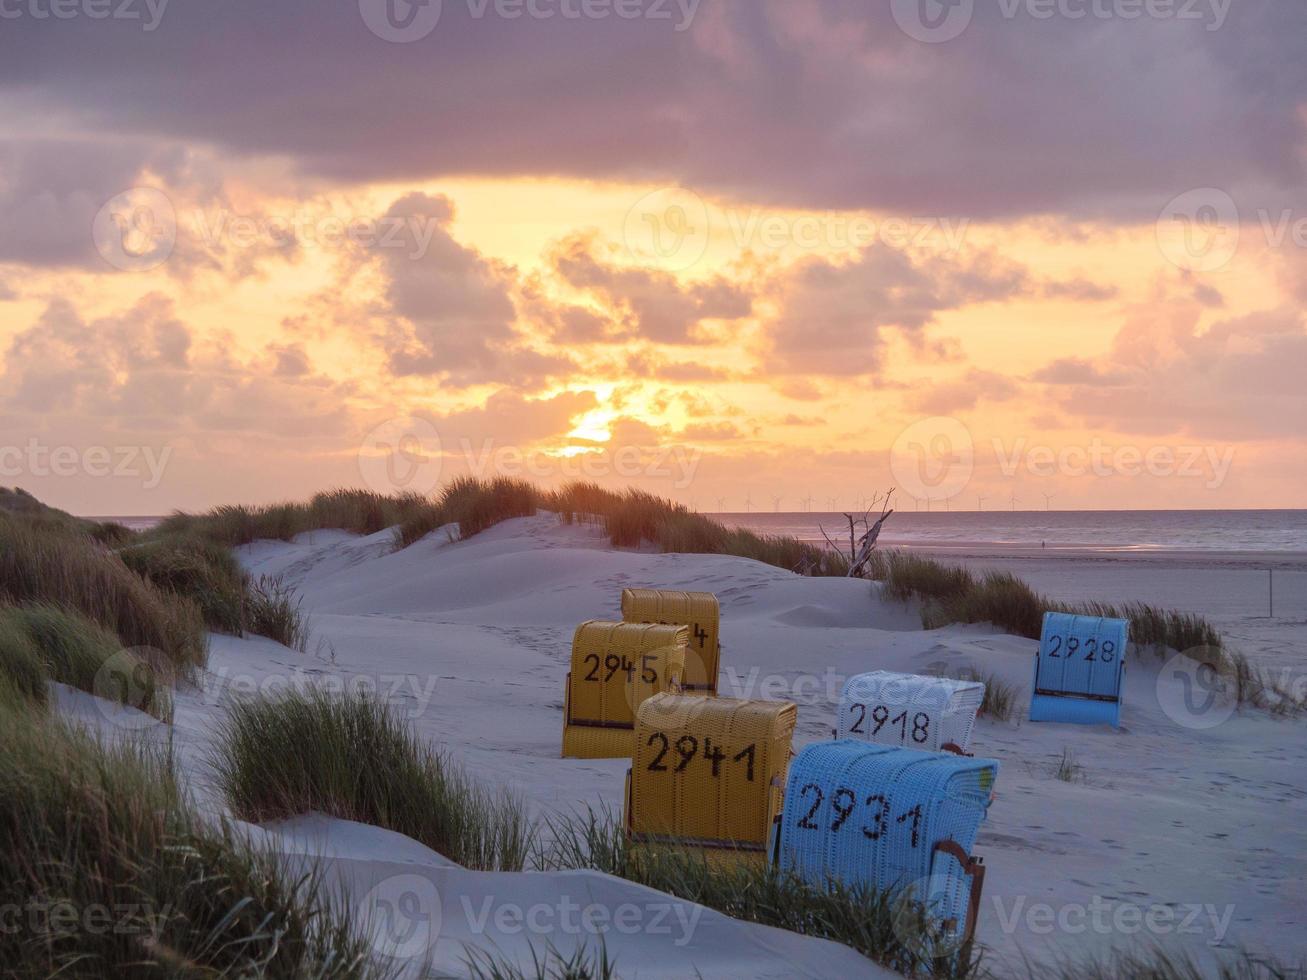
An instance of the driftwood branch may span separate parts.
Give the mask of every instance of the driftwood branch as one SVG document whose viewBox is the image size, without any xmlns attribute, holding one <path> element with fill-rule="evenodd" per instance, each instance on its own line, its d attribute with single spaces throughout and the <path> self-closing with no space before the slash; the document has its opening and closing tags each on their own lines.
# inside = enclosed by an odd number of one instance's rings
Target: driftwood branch
<svg viewBox="0 0 1307 980">
<path fill-rule="evenodd" d="M 849 565 L 848 577 L 865 577 L 881 530 L 885 522 L 895 512 L 889 507 L 896 488 L 892 488 L 882 496 L 878 494 L 871 499 L 870 505 L 862 514 L 848 513 L 843 514 L 848 524 L 849 546 L 847 557 Z M 822 525 L 818 526 L 828 546 L 838 553 L 844 554 Z M 881 508 L 873 524 L 872 513 L 878 503 Z M 857 532 L 859 527 L 866 529 L 860 537 Z"/>
</svg>

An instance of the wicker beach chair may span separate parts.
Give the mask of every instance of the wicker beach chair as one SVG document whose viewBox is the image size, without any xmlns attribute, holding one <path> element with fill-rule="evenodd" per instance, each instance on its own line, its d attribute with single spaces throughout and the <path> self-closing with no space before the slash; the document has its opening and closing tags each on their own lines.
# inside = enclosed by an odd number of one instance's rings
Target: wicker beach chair
<svg viewBox="0 0 1307 980">
<path fill-rule="evenodd" d="M 683 688 L 689 692 L 717 693 L 720 654 L 719 631 L 720 610 L 717 598 L 712 593 L 641 589 L 624 589 L 621 598 L 623 619 L 628 622 L 682 624 L 690 629 Z"/>
<path fill-rule="evenodd" d="M 579 626 L 574 637 L 571 668 L 566 681 L 562 756 L 578 758 L 629 758 L 632 754 L 636 711 L 647 698 L 665 691 L 679 691 L 689 631 L 682 626 L 591 621 Z"/>
<path fill-rule="evenodd" d="M 778 865 L 821 887 L 833 880 L 870 886 L 892 896 L 908 896 L 922 904 L 944 934 L 957 943 L 971 940 L 985 872 L 982 861 L 969 855 L 981 823 L 985 819 L 998 769 L 996 761 L 842 740 L 808 745 L 790 764 L 777 856 Z"/>
<path fill-rule="evenodd" d="M 839 739 L 854 739 L 877 744 L 913 748 L 927 751 L 952 750 L 959 754 L 968 752 L 977 714 L 985 694 L 984 683 L 881 671 L 874 671 L 849 678 L 843 686 L 835 736 Z"/>
<path fill-rule="evenodd" d="M 632 768 L 628 773 L 625 824 L 630 839 L 637 844 L 671 843 L 701 848 L 711 862 L 751 861 L 765 864 L 782 803 L 784 783 L 797 716 L 796 706 L 788 702 L 661 694 L 644 701 L 638 712 Z"/>
<path fill-rule="evenodd" d="M 1036 655 L 1032 696 L 1029 717 L 1032 722 L 1057 722 L 1081 724 L 1108 724 L 1119 728 L 1125 659 L 1128 640 L 1128 623 L 1124 620 L 1047 612 L 1044 617 L 1039 650 Z"/>
</svg>

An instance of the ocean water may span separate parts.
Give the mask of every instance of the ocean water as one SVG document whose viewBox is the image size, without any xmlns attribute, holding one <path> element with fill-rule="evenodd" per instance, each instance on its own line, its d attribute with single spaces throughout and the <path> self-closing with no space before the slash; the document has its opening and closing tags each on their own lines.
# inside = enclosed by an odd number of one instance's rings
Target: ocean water
<svg viewBox="0 0 1307 980">
<path fill-rule="evenodd" d="M 895 512 L 883 526 L 880 544 L 946 549 L 953 548 L 1011 546 L 1021 548 L 1157 551 L 1164 550 L 1211 552 L 1307 552 L 1307 510 L 1167 511 L 995 511 L 979 512 Z M 786 535 L 813 542 L 822 542 L 822 526 L 837 543 L 847 544 L 848 528 L 842 513 L 752 512 L 711 515 L 725 523 L 764 534 Z"/>
</svg>

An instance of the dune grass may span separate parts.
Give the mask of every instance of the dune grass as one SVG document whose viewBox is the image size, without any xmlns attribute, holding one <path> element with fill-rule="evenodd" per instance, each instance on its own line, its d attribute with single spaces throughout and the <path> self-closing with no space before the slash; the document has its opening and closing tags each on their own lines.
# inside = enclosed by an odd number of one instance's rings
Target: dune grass
<svg viewBox="0 0 1307 980">
<path fill-rule="evenodd" d="M 1219 630 L 1199 615 L 1160 608 L 1139 602 L 1122 605 L 1094 602 L 1068 604 L 1048 599 L 1008 572 L 973 573 L 968 569 L 893 549 L 877 553 L 871 566 L 873 578 L 884 582 L 887 596 L 904 601 L 919 601 L 924 629 L 934 629 L 956 623 L 989 623 L 1011 634 L 1039 640 L 1044 612 L 1051 611 L 1128 620 L 1130 641 L 1136 648 L 1162 658 L 1175 651 L 1201 662 L 1207 662 L 1232 682 L 1238 705 L 1247 704 L 1279 715 L 1303 713 L 1307 707 L 1301 697 L 1271 681 L 1243 655 L 1228 649 Z"/>
<path fill-rule="evenodd" d="M 212 630 L 238 635 L 245 629 L 246 582 L 244 574 L 229 548 L 199 535 L 175 533 L 146 535 L 118 549 L 116 553 L 127 566 L 157 587 L 192 599 L 199 607 L 207 626 Z"/>
<path fill-rule="evenodd" d="M 594 949 L 579 949 L 566 956 L 548 943 L 544 951 L 532 946 L 532 964 L 528 971 L 501 955 L 487 950 L 469 949 L 465 958 L 466 973 L 469 980 L 611 980 L 616 977 L 616 962 L 610 958 L 605 945 L 601 943 Z"/>
<path fill-rule="evenodd" d="M 0 956 L 5 976 L 24 980 L 56 976 L 69 978 L 243 976 L 291 980 L 308 976 L 360 980 L 383 976 L 367 959 L 369 948 L 344 910 L 325 905 L 314 871 L 294 871 L 230 831 L 202 820 L 186 800 L 164 756 L 130 745 L 107 748 L 83 733 L 25 708 L 0 703 L 0 904 L 14 911 L 0 932 Z"/>
<path fill-rule="evenodd" d="M 700 852 L 676 847 L 631 847 L 620 824 L 608 813 L 588 809 L 581 813 L 557 816 L 548 820 L 548 843 L 537 848 L 533 859 L 538 867 L 554 870 L 588 868 L 621 877 L 740 919 L 842 943 L 886 967 L 909 976 L 963 978 L 978 976 L 982 958 L 974 946 L 935 957 L 936 939 L 926 910 L 910 900 L 895 901 L 873 889 L 833 881 L 823 889 L 770 865 L 711 866 Z"/>
<path fill-rule="evenodd" d="M 74 611 L 48 604 L 21 606 L 0 606 L 0 665 L 15 686 L 37 704 L 47 703 L 46 681 L 53 681 L 131 706 L 168 722 L 173 715 L 168 679 L 157 676 L 161 666 L 121 646 L 116 636 Z M 34 690 L 34 668 L 42 680 L 39 693 Z"/>
<path fill-rule="evenodd" d="M 0 601 L 11 604 L 54 603 L 76 611 L 115 635 L 124 647 L 158 650 L 179 676 L 188 676 L 207 661 L 207 642 L 202 614 L 194 602 L 151 584 L 128 568 L 120 558 L 88 536 L 31 527 L 22 519 L 0 514 Z"/>
<path fill-rule="evenodd" d="M 230 548 L 248 544 L 258 540 L 289 540 L 304 532 L 326 529 L 340 529 L 363 535 L 373 534 L 402 523 L 413 514 L 430 506 L 428 499 L 413 494 L 383 495 L 364 490 L 334 489 L 316 494 L 308 503 L 286 503 L 256 506 L 226 505 L 198 515 L 176 513 L 166 518 L 151 533 L 159 536 L 194 535 Z"/>
<path fill-rule="evenodd" d="M 843 556 L 790 538 L 760 535 L 744 530 L 733 530 L 680 504 L 634 489 L 619 493 L 585 482 L 570 483 L 555 491 L 540 490 L 528 482 L 507 478 L 487 480 L 466 477 L 453 480 L 427 507 L 415 510 L 396 532 L 396 548 L 406 548 L 441 526 L 457 522 L 463 540 L 506 520 L 546 511 L 556 513 L 564 523 L 597 523 L 603 527 L 615 547 L 653 546 L 663 552 L 734 555 L 813 575 L 845 575 L 848 566 Z"/>
<path fill-rule="evenodd" d="M 466 867 L 487 870 L 521 870 L 531 832 L 522 801 L 514 795 L 484 791 L 459 768 L 419 738 L 390 705 L 360 693 L 334 697 L 319 690 L 290 692 L 276 699 L 252 699 L 233 703 L 219 733 L 213 766 L 234 813 L 254 823 L 315 811 L 396 831 L 414 839 Z"/>
<path fill-rule="evenodd" d="M 1307 963 L 1291 967 L 1272 958 L 1258 955 L 1242 948 L 1216 953 L 1217 962 L 1201 964 L 1185 953 L 1159 948 L 1145 948 L 1128 952 L 1120 951 L 1095 959 L 1078 962 L 1064 956 L 1052 967 L 1026 964 L 1026 974 L 1029 980 L 1040 980 L 1051 976 L 1063 980 L 1117 980 L 1126 977 L 1136 980 L 1303 980 L 1307 975 Z"/>
<path fill-rule="evenodd" d="M 249 632 L 272 639 L 302 653 L 307 651 L 310 633 L 306 618 L 300 608 L 301 600 L 296 591 L 283 583 L 279 577 L 265 576 L 247 580 L 244 610 L 244 625 Z"/>
</svg>

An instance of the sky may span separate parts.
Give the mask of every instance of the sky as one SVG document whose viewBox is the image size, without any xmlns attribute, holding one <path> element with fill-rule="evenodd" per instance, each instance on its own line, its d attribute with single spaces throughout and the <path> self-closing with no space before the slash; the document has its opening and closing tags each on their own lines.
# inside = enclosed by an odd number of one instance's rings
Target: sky
<svg viewBox="0 0 1307 980">
<path fill-rule="evenodd" d="M 653 491 L 705 511 L 843 509 L 894 486 L 901 506 L 944 509 L 1301 508 L 1307 479 L 1307 179 L 1307 5 L 1270 0 L 405 0 L 0 0 L 0 481 L 82 515 L 135 515 L 299 498 L 335 485 L 427 493 L 458 474 L 520 476 L 551 487 L 575 478 Z"/>
</svg>

